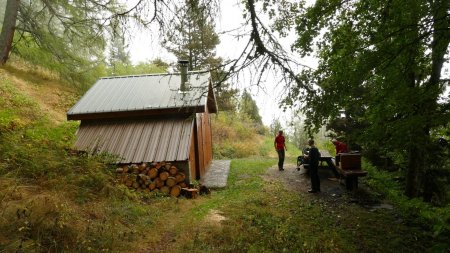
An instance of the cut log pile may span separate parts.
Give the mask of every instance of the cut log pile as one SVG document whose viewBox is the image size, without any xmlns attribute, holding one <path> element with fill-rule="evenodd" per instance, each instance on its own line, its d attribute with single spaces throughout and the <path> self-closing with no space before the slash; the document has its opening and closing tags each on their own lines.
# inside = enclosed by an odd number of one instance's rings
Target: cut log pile
<svg viewBox="0 0 450 253">
<path fill-rule="evenodd" d="M 117 176 L 119 181 L 128 187 L 139 191 L 154 192 L 160 192 L 166 195 L 177 197 L 182 193 L 182 189 L 187 189 L 186 178 L 185 174 L 182 172 L 175 166 L 169 163 L 162 162 L 160 163 L 147 164 L 145 163 L 137 165 L 138 164 L 125 165 L 116 169 Z"/>
</svg>

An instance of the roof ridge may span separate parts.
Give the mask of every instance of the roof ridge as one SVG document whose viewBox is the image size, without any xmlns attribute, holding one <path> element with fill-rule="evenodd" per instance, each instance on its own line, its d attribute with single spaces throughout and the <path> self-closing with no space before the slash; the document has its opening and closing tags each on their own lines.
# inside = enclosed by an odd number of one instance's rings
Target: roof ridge
<svg viewBox="0 0 450 253">
<path fill-rule="evenodd" d="M 108 76 L 98 78 L 100 79 L 114 79 L 123 78 L 138 77 L 157 76 L 177 75 L 180 75 L 180 72 L 175 72 L 171 73 L 167 72 L 165 73 L 157 73 L 145 74 L 131 75 L 113 76 Z M 208 73 L 211 71 L 207 70 L 197 70 L 195 71 L 188 71 L 188 74 L 199 74 Z"/>
</svg>

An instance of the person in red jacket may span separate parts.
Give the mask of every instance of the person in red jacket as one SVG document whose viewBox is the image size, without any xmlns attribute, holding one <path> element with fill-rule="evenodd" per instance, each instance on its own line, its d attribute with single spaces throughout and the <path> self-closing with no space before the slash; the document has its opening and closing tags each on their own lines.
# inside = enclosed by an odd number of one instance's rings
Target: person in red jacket
<svg viewBox="0 0 450 253">
<path fill-rule="evenodd" d="M 277 151 L 279 160 L 278 163 L 278 167 L 280 171 L 282 171 L 284 170 L 283 166 L 285 157 L 285 151 L 287 151 L 287 148 L 285 144 L 285 138 L 283 135 L 283 131 L 280 130 L 275 138 L 274 142 L 275 150 Z"/>
<path fill-rule="evenodd" d="M 340 156 L 341 153 L 347 153 L 349 152 L 348 148 L 346 144 L 335 139 L 333 139 L 332 142 L 334 144 L 336 151 L 336 166 L 339 166 Z"/>
</svg>

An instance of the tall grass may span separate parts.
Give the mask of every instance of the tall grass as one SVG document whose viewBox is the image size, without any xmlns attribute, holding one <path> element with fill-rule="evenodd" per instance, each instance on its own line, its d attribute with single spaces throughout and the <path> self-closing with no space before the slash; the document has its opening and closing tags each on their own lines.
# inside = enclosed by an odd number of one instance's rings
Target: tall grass
<svg viewBox="0 0 450 253">
<path fill-rule="evenodd" d="M 274 158 L 278 156 L 274 148 L 274 137 L 271 136 L 267 130 L 263 135 L 260 131 L 261 127 L 256 125 L 248 116 L 230 112 L 222 112 L 213 118 L 212 126 L 213 130 L 213 153 L 215 159 L 220 159 L 229 158 L 227 159 L 254 157 L 256 156 Z M 291 162 L 295 162 L 295 158 L 300 155 L 300 151 L 292 143 L 287 143 L 288 150 L 286 153 L 286 158 Z"/>
<path fill-rule="evenodd" d="M 212 123 L 213 139 L 213 154 L 215 159 L 234 158 L 240 158 L 261 155 L 260 147 L 263 141 L 263 136 L 257 133 L 259 128 L 248 116 L 234 113 L 232 112 L 222 112 L 213 117 Z"/>
</svg>

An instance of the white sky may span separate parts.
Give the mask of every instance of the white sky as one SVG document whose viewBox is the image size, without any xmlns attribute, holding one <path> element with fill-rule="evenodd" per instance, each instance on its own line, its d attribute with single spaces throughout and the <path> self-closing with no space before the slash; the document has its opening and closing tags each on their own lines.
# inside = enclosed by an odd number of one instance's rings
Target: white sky
<svg viewBox="0 0 450 253">
<path fill-rule="evenodd" d="M 278 108 L 279 99 L 282 92 L 282 85 L 276 85 L 277 78 L 273 76 L 273 73 L 268 73 L 261 88 L 251 84 L 251 69 L 241 74 L 238 81 L 233 79 L 229 81 L 233 86 L 242 90 L 245 88 L 250 91 L 258 106 L 264 124 L 268 126 L 272 123 L 273 119 L 278 118 L 285 127 L 292 117 L 290 112 L 283 113 L 282 109 Z M 233 31 L 241 27 L 244 22 L 242 15 L 243 11 L 239 0 L 228 0 L 226 1 L 221 1 L 221 13 L 218 18 L 216 25 L 216 32 L 219 34 L 221 43 L 217 47 L 216 55 L 222 57 L 224 60 L 237 58 L 241 53 L 248 40 L 248 36 L 237 39 L 232 35 L 243 34 L 244 30 Z M 141 31 L 136 34 L 131 42 L 129 47 L 132 61 L 134 63 L 160 58 L 169 63 L 176 63 L 178 59 L 171 55 L 157 43 L 156 30 L 152 38 L 150 31 Z M 284 46 L 288 49 L 293 39 L 284 40 Z M 315 66 L 315 61 L 311 59 L 304 63 L 311 66 Z M 234 32 L 228 33 L 222 33 L 231 30 Z"/>
</svg>

